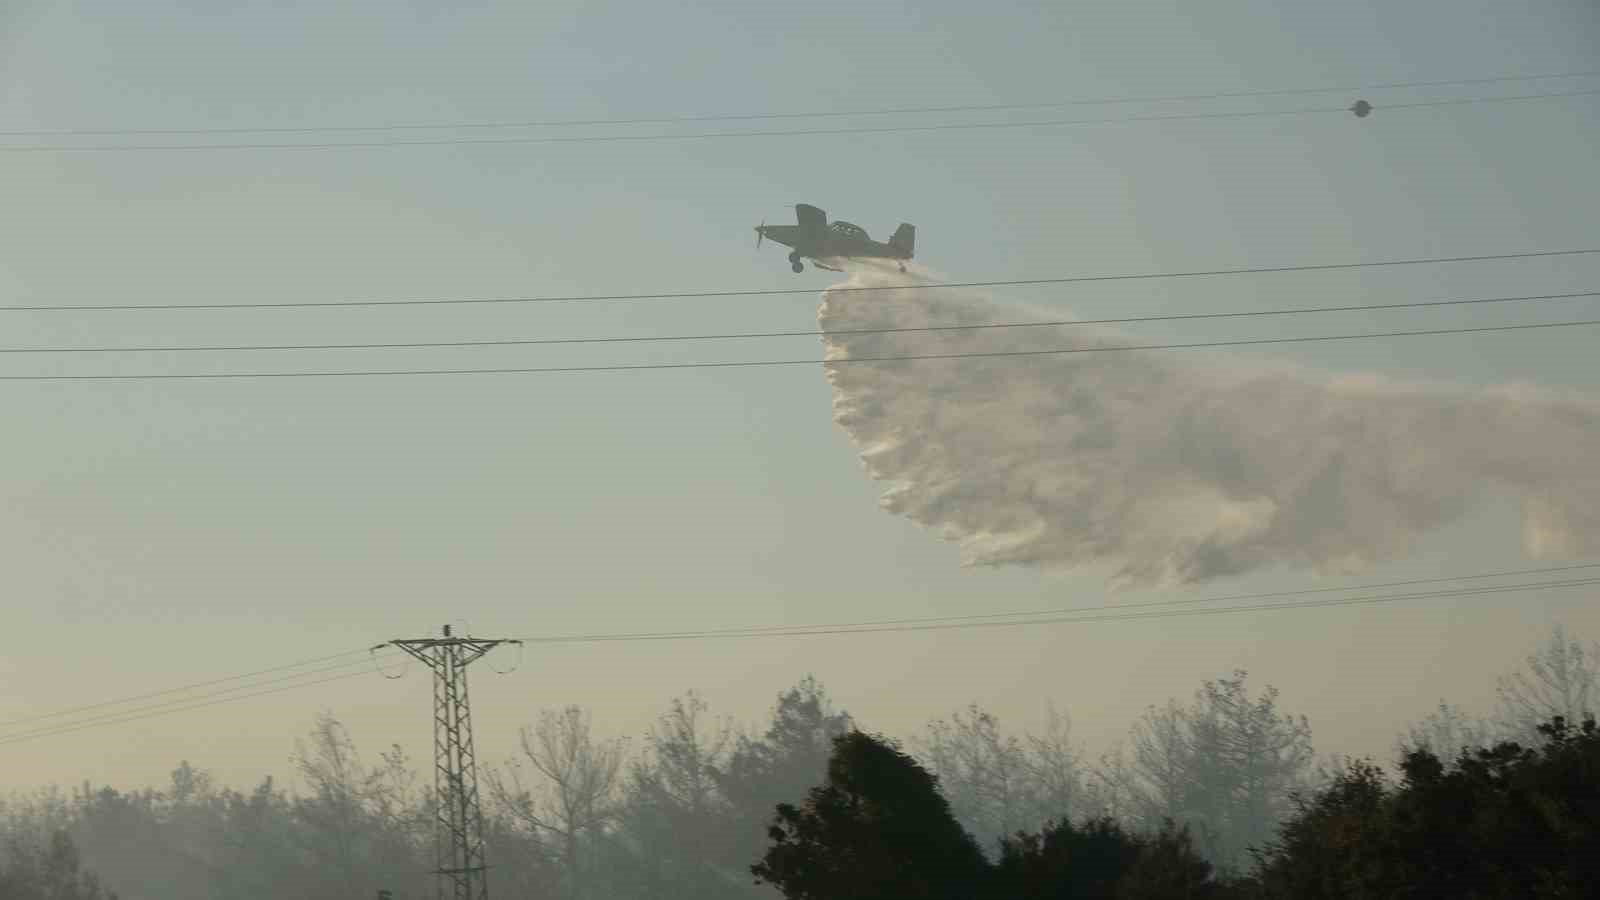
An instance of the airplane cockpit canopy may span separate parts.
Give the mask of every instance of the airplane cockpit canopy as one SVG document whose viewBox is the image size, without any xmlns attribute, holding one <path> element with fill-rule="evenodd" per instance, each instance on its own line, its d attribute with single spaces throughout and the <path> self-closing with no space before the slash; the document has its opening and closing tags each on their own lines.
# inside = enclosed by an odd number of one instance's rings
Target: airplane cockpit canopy
<svg viewBox="0 0 1600 900">
<path fill-rule="evenodd" d="M 864 229 L 852 223 L 840 220 L 833 221 L 830 227 L 841 236 L 862 239 L 868 239 L 868 234 Z"/>
</svg>

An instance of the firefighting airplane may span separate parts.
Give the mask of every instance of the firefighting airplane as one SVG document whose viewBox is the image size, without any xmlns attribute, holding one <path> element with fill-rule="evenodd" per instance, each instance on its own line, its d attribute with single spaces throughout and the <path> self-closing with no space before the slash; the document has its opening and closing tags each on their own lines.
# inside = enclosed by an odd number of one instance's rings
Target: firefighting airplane
<svg viewBox="0 0 1600 900">
<path fill-rule="evenodd" d="M 755 228 L 758 235 L 757 249 L 765 238 L 793 248 L 789 258 L 793 272 L 803 272 L 802 259 L 811 259 L 816 267 L 836 271 L 842 271 L 821 261 L 847 258 L 878 258 L 898 260 L 900 271 L 905 272 L 905 262 L 914 256 L 915 226 L 902 222 L 886 244 L 872 240 L 864 229 L 849 222 L 835 221 L 830 224 L 823 209 L 800 203 L 795 208 L 798 225 L 760 225 Z"/>
</svg>

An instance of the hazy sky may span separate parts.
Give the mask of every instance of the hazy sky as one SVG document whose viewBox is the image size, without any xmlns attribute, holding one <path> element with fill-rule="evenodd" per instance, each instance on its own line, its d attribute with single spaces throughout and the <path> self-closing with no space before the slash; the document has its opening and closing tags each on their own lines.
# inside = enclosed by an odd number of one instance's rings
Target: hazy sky
<svg viewBox="0 0 1600 900">
<path fill-rule="evenodd" d="M 973 613 L 1106 602 L 1109 565 L 1072 573 L 960 568 L 957 547 L 888 512 L 833 415 L 821 369 L 806 367 L 540 376 L 0 384 L 0 576 L 9 612 L 0 640 L 0 720 L 20 717 L 433 632 L 449 619 L 501 636 L 666 630 Z M 1385 111 L 1382 103 L 1595 86 L 1596 79 L 1365 93 L 1376 113 L 1007 130 L 685 141 L 303 150 L 0 153 L 0 305 L 375 299 L 826 287 L 835 275 L 789 272 L 779 247 L 753 248 L 752 226 L 810 201 L 883 237 L 901 220 L 917 223 L 919 260 L 951 279 L 1005 279 L 1585 248 L 1600 243 L 1600 102 L 1592 97 Z M 237 128 L 617 118 L 1033 102 L 1535 74 L 1600 68 L 1600 14 L 1592 2 L 1408 2 L 828 3 L 415 3 L 0 3 L 0 130 Z M 780 690 L 812 671 L 869 727 L 899 733 L 974 699 L 1020 727 L 1040 721 L 1049 702 L 1069 712 L 1092 747 L 1115 740 L 1142 708 L 1241 665 L 1312 719 L 1319 751 L 1384 752 L 1398 728 L 1444 697 L 1474 706 L 1552 621 L 1600 638 L 1592 589 L 1384 606 L 965 632 L 530 648 L 515 675 L 473 670 L 479 747 L 494 762 L 540 706 L 583 703 L 606 730 L 636 735 L 673 694 L 695 687 L 721 712 L 756 721 Z M 0 313 L 4 346 L 374 341 L 790 330 L 815 328 L 818 295 L 680 301 L 331 310 Z M 159 781 L 183 757 L 238 783 L 276 772 L 319 708 L 334 709 L 369 750 L 397 741 L 426 755 L 428 680 L 415 668 L 403 682 L 367 678 L 1 748 L 1 784 Z M 1091 317 L 1575 291 L 1600 288 L 1600 259 L 1567 259 L 1013 290 L 994 295 Z M 818 341 L 804 338 L 740 344 L 134 357 L 25 355 L 0 359 L 3 374 L 576 364 L 820 356 Z M 1250 356 L 1474 387 L 1520 381 L 1600 393 L 1594 329 L 1273 348 Z M 1116 601 L 1194 597 L 1525 568 L 1515 509 L 1498 501 L 1424 540 L 1409 559 L 1342 581 L 1285 569 L 1186 589 L 1122 593 Z M 1525 306 L 1176 325 L 1135 331 L 1154 339 L 1284 335 L 1600 317 L 1595 299 Z M 1355 94 L 1083 108 L 1012 114 L 1018 120 L 1348 105 Z M 205 137 L 3 137 L 9 143 L 191 143 Z M 805 127 L 782 121 L 641 126 L 627 133 Z"/>
</svg>

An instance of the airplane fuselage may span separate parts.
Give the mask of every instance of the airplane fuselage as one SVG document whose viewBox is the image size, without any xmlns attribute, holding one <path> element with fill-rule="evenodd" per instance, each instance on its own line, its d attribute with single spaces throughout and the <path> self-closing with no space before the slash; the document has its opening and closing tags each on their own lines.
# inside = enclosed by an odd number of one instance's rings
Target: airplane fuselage
<svg viewBox="0 0 1600 900">
<path fill-rule="evenodd" d="M 799 225 L 765 225 L 758 229 L 766 239 L 796 249 L 803 258 L 873 257 L 906 260 L 913 258 L 911 252 L 874 240 L 843 236 L 831 232 L 823 234 L 820 240 L 810 238 Z"/>
<path fill-rule="evenodd" d="M 889 242 L 874 241 L 860 227 L 844 221 L 828 222 L 824 211 L 807 203 L 795 206 L 797 225 L 757 225 L 758 241 L 768 239 L 792 248 L 789 258 L 795 273 L 803 270 L 801 259 L 810 259 L 819 267 L 839 271 L 822 261 L 852 258 L 874 258 L 898 260 L 904 270 L 904 261 L 914 258 L 915 227 L 903 222 Z"/>
</svg>

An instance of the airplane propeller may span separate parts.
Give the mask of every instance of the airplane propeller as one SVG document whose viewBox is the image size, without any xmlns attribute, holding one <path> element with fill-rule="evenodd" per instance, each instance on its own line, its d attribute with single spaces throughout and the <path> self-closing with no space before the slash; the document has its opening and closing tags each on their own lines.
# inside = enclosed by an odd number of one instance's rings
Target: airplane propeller
<svg viewBox="0 0 1600 900">
<path fill-rule="evenodd" d="M 765 221 L 763 220 L 761 225 L 756 228 L 758 239 L 757 237 L 756 249 L 759 250 L 764 236 Z"/>
</svg>

